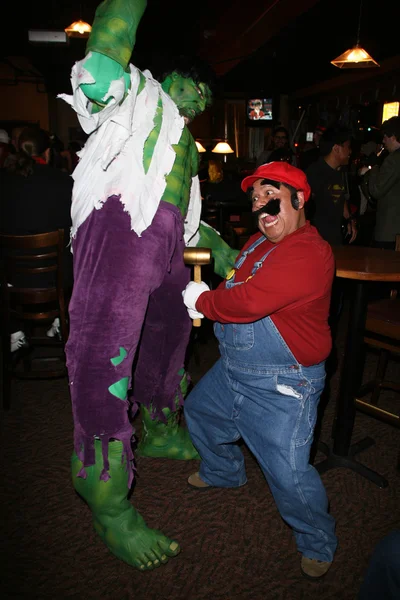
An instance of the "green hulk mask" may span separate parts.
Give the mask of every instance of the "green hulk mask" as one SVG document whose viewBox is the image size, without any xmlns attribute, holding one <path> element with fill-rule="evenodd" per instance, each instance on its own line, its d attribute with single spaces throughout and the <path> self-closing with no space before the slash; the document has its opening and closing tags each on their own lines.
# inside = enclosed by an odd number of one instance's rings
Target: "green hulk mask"
<svg viewBox="0 0 400 600">
<path fill-rule="evenodd" d="M 174 70 L 162 83 L 163 90 L 167 92 L 177 106 L 181 116 L 183 116 L 186 124 L 190 122 L 197 116 L 204 112 L 207 106 L 211 104 L 211 100 L 212 96 L 211 91 L 207 84 L 203 83 L 197 83 L 191 78 L 185 77 Z"/>
</svg>

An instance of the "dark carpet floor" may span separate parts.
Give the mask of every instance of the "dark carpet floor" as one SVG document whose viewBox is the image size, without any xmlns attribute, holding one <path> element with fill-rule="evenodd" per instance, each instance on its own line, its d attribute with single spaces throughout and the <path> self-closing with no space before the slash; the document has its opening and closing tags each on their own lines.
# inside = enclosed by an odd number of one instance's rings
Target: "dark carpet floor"
<svg viewBox="0 0 400 600">
<path fill-rule="evenodd" d="M 114 558 L 96 536 L 92 528 L 89 510 L 75 493 L 70 482 L 69 462 L 72 449 L 72 418 L 66 379 L 49 381 L 14 381 L 11 411 L 1 413 L 1 439 L 2 573 L 0 590 L 4 598 L 54 599 L 59 598 L 115 600 L 268 600 L 355 600 L 369 558 L 376 543 L 400 523 L 400 475 L 396 468 L 400 440 L 399 429 L 357 412 L 353 442 L 372 435 L 376 443 L 358 456 L 358 460 L 388 478 L 389 487 L 382 489 L 350 470 L 341 468 L 328 471 L 322 476 L 337 523 L 339 546 L 333 566 L 325 578 L 318 582 L 309 582 L 300 575 L 300 560 L 291 531 L 280 517 L 259 467 L 245 447 L 248 484 L 239 490 L 211 490 L 201 494 L 189 488 L 185 480 L 198 466 L 197 461 L 183 462 L 144 458 L 137 459 L 138 476 L 132 500 L 149 525 L 178 540 L 182 548 L 181 554 L 153 572 L 141 573 Z M 189 368 L 194 384 L 216 359 L 219 351 L 206 326 L 191 355 Z M 323 414 L 320 439 L 330 443 L 339 372 L 332 379 L 332 397 Z M 338 340 L 339 362 L 342 358 L 347 315 L 345 309 Z M 400 380 L 400 366 L 392 361 L 389 368 L 392 379 Z M 369 353 L 364 377 L 374 370 L 376 356 Z M 386 391 L 383 397 L 388 406 L 399 400 Z M 140 437 L 140 419 L 134 420 Z M 315 463 L 325 457 L 317 453 Z"/>
</svg>

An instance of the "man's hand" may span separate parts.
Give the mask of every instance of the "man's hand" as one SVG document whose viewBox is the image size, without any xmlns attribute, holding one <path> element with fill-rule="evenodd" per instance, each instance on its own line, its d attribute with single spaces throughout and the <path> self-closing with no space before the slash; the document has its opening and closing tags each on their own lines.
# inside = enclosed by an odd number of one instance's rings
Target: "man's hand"
<svg viewBox="0 0 400 600">
<path fill-rule="evenodd" d="M 348 235 L 349 234 L 351 236 L 349 240 L 349 244 L 353 242 L 356 239 L 358 231 L 357 228 L 356 220 L 355 219 L 351 219 L 347 224 Z"/>
<path fill-rule="evenodd" d="M 192 309 L 188 309 L 188 313 L 189 317 L 193 320 L 200 319 L 204 318 L 204 314 L 202 313 Z"/>
<path fill-rule="evenodd" d="M 361 176 L 365 175 L 370 169 L 372 167 L 366 166 L 362 167 L 358 170 L 358 175 Z"/>
<path fill-rule="evenodd" d="M 188 284 L 185 289 L 182 293 L 183 299 L 185 305 L 188 309 L 188 313 L 191 319 L 204 318 L 204 315 L 196 310 L 196 303 L 200 295 L 204 292 L 210 290 L 209 286 L 203 282 L 197 283 L 191 280 Z"/>
</svg>

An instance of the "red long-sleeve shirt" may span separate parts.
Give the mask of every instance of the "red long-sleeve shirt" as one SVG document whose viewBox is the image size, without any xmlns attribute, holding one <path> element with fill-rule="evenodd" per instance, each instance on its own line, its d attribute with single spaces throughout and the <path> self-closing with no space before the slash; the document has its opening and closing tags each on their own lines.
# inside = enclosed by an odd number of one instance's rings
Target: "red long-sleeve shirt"
<svg viewBox="0 0 400 600">
<path fill-rule="evenodd" d="M 204 314 L 209 319 L 223 323 L 250 323 L 269 315 L 300 365 L 308 366 L 318 363 L 327 358 L 331 349 L 331 337 L 328 321 L 331 290 L 334 274 L 334 258 L 330 245 L 322 239 L 316 229 L 308 223 L 286 237 L 266 259 L 254 276 L 245 283 L 246 278 L 250 276 L 254 264 L 274 245 L 266 239 L 246 259 L 235 275 L 235 282 L 244 282 L 229 289 L 225 289 L 225 281 L 215 290 L 202 293 L 196 303 L 196 309 Z M 243 251 L 263 234 L 257 233 L 244 246 Z"/>
</svg>

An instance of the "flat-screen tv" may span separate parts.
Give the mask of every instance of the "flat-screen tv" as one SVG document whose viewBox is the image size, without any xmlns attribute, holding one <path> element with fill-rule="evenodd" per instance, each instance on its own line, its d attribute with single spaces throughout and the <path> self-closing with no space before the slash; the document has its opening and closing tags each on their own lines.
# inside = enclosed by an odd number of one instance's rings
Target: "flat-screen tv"
<svg viewBox="0 0 400 600">
<path fill-rule="evenodd" d="M 246 100 L 246 120 L 248 125 L 261 125 L 266 126 L 271 125 L 274 119 L 273 108 L 273 101 L 272 97 L 251 97 Z"/>
</svg>

